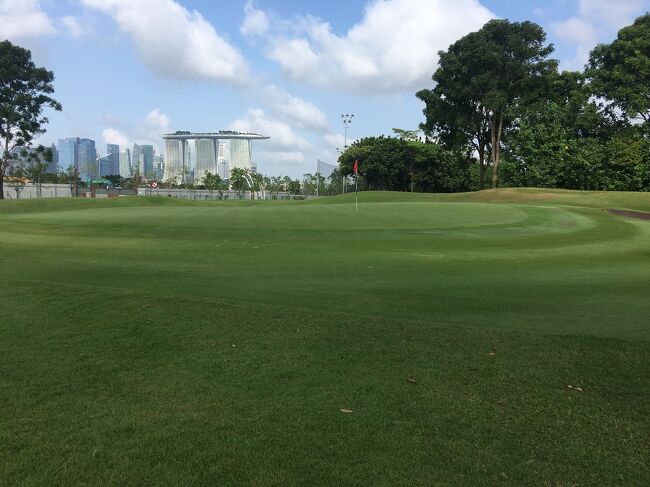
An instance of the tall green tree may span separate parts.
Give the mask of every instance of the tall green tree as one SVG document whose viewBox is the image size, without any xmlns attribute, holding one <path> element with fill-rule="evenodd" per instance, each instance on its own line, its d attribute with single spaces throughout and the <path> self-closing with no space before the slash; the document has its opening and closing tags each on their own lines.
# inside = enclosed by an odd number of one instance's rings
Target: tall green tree
<svg viewBox="0 0 650 487">
<path fill-rule="evenodd" d="M 37 196 L 42 198 L 42 184 L 45 173 L 49 165 L 53 158 L 52 149 L 39 144 L 35 149 L 29 151 L 25 149 L 23 150 L 21 155 L 25 161 L 25 170 L 27 175 L 37 186 Z"/>
<path fill-rule="evenodd" d="M 45 132 L 44 126 L 49 121 L 43 112 L 47 107 L 60 111 L 63 107 L 51 96 L 54 92 L 53 82 L 55 74 L 42 67 L 36 67 L 32 60 L 30 51 L 6 41 L 0 42 L 0 199 L 4 199 L 4 177 L 11 161 L 11 153 L 16 148 L 28 147 L 37 136 Z"/>
<path fill-rule="evenodd" d="M 544 89 L 547 76 L 557 70 L 557 62 L 547 58 L 553 51 L 553 45 L 546 45 L 546 34 L 540 26 L 531 22 L 511 22 L 507 20 L 491 20 L 476 32 L 468 34 L 451 45 L 448 51 L 440 52 L 439 68 L 433 76 L 436 86 L 433 90 L 419 92 L 418 97 L 426 103 L 425 113 L 427 120 L 424 125 L 425 130 L 437 129 L 448 143 L 463 140 L 473 145 L 478 152 L 483 175 L 485 170 L 484 151 L 489 145 L 492 168 L 492 186 L 497 187 L 502 138 L 520 107 L 536 97 Z"/>
<path fill-rule="evenodd" d="M 209 192 L 211 198 L 213 191 L 218 190 L 223 187 L 223 180 L 218 174 L 214 174 L 208 171 L 207 171 L 203 178 L 202 183 Z"/>
<path fill-rule="evenodd" d="M 591 53 L 587 73 L 594 94 L 611 103 L 607 108 L 613 113 L 618 109 L 622 112 L 623 116 L 629 120 L 641 118 L 646 126 L 650 126 L 650 13 L 635 19 L 633 24 L 620 30 L 617 39 L 610 44 L 600 44 Z"/>
<path fill-rule="evenodd" d="M 241 199 L 241 193 L 247 188 L 252 189 L 247 177 L 248 175 L 248 170 L 241 168 L 233 168 L 230 172 L 229 184 L 236 191 Z"/>
</svg>

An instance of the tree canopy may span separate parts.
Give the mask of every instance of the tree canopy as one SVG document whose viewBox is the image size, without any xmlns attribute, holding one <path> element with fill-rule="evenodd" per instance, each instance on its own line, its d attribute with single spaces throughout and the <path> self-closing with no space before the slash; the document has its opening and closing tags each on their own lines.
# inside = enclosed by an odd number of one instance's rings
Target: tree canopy
<svg viewBox="0 0 650 487">
<path fill-rule="evenodd" d="M 439 135 L 441 140 L 452 147 L 459 144 L 471 147 L 478 152 L 481 171 L 481 187 L 484 183 L 484 174 L 486 169 L 485 150 L 489 147 L 491 164 L 493 169 L 492 186 L 497 186 L 502 137 L 514 118 L 517 109 L 534 99 L 546 87 L 546 77 L 557 70 L 557 62 L 547 58 L 553 51 L 553 46 L 545 44 L 546 34 L 540 26 L 531 22 L 511 22 L 507 20 L 491 20 L 478 31 L 468 34 L 452 44 L 448 50 L 439 52 L 439 66 L 433 76 L 436 86 L 431 90 L 420 91 L 417 95 L 426 105 L 424 112 L 426 120 L 422 126 L 425 131 Z"/>
<path fill-rule="evenodd" d="M 55 75 L 43 67 L 36 67 L 32 60 L 30 51 L 5 40 L 0 43 L 0 149 L 1 153 L 0 166 L 0 199 L 4 198 L 3 180 L 11 160 L 11 154 L 14 149 L 29 146 L 35 137 L 45 132 L 44 125 L 48 122 L 48 118 L 43 113 L 46 107 L 61 111 L 61 105 L 49 95 L 54 93 L 53 81 Z"/>
<path fill-rule="evenodd" d="M 627 119 L 642 118 L 647 127 L 650 123 L 650 13 L 640 17 L 631 25 L 620 30 L 617 39 L 610 44 L 600 44 L 591 53 L 587 73 L 590 79 L 593 94 L 610 103 L 610 108 L 618 108 Z"/>
</svg>

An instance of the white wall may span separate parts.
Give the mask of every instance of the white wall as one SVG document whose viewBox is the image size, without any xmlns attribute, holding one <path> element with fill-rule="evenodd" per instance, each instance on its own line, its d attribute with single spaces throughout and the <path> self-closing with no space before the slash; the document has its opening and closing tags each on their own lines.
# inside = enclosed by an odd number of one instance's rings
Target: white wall
<svg viewBox="0 0 650 487">
<path fill-rule="evenodd" d="M 42 197 L 72 197 L 70 186 L 66 184 L 42 184 Z M 38 192 L 37 185 L 33 184 L 26 184 L 18 197 L 21 199 L 38 198 Z M 16 190 L 5 181 L 4 188 L 5 198 L 10 199 L 17 199 Z"/>
</svg>

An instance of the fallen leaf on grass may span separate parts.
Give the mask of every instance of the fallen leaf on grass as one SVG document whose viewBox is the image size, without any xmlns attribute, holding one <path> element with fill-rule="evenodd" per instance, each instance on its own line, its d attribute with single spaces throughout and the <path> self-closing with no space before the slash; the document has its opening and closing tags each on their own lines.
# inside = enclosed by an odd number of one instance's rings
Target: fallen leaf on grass
<svg viewBox="0 0 650 487">
<path fill-rule="evenodd" d="M 340 412 L 348 414 L 346 413 L 353 413 L 353 411 L 349 409 L 342 408 L 341 407 Z"/>
<path fill-rule="evenodd" d="M 148 304 L 142 306 L 143 310 L 145 308 L 149 308 L 152 306 Z"/>
<path fill-rule="evenodd" d="M 413 378 L 409 378 L 408 377 L 407 382 L 414 384 L 417 384 L 417 381 Z"/>
</svg>

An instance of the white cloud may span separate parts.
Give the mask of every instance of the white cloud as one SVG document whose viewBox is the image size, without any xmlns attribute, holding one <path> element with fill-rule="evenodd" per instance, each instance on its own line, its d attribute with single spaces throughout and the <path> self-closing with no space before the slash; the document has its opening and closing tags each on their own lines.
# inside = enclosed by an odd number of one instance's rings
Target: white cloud
<svg viewBox="0 0 650 487">
<path fill-rule="evenodd" d="M 558 38 L 576 46 L 575 51 L 575 57 L 572 59 L 564 60 L 563 67 L 568 69 L 581 70 L 588 61 L 590 49 L 596 45 L 597 41 L 597 32 L 593 24 L 577 17 L 572 17 L 565 20 L 553 23 L 551 26 L 552 31 Z"/>
<path fill-rule="evenodd" d="M 70 36 L 74 38 L 78 38 L 85 34 L 85 29 L 76 17 L 72 16 L 65 16 L 58 19 L 62 25 L 62 31 L 66 32 Z"/>
<path fill-rule="evenodd" d="M 260 151 L 260 157 L 264 157 L 265 161 L 273 162 L 286 163 L 293 163 L 291 164 L 301 163 L 305 161 L 305 157 L 304 153 L 297 151 L 278 151 L 274 152 L 264 151 Z"/>
<path fill-rule="evenodd" d="M 144 61 L 155 71 L 165 76 L 182 79 L 199 79 L 241 85 L 246 84 L 250 78 L 247 64 L 240 52 L 225 39 L 219 35 L 211 24 L 196 11 L 190 12 L 174 0 L 81 0 L 86 6 L 100 10 L 112 16 L 121 30 L 127 33 L 134 41 Z"/>
<path fill-rule="evenodd" d="M 232 122 L 229 127 L 234 130 L 254 132 L 269 136 L 269 140 L 260 141 L 255 144 L 254 159 L 258 166 L 260 172 L 267 174 L 295 173 L 298 165 L 306 160 L 305 152 L 309 151 L 313 148 L 309 141 L 295 132 L 289 124 L 270 115 L 258 108 L 250 108 L 243 117 Z"/>
<path fill-rule="evenodd" d="M 148 143 L 153 145 L 159 150 L 162 143 L 162 135 L 172 131 L 171 124 L 171 120 L 169 116 L 161 112 L 161 110 L 157 108 L 148 113 L 142 122 L 137 126 L 135 131 L 136 139 L 139 143 Z"/>
<path fill-rule="evenodd" d="M 280 120 L 275 119 L 267 115 L 262 109 L 256 108 L 252 108 L 247 111 L 245 116 L 232 122 L 230 126 L 233 130 L 254 132 L 269 136 L 271 139 L 264 142 L 268 146 L 285 149 L 302 150 L 307 150 L 311 148 L 311 144 L 304 138 L 296 134 L 289 124 Z"/>
<path fill-rule="evenodd" d="M 247 37 L 253 37 L 262 35 L 268 31 L 270 24 L 265 12 L 254 7 L 253 3 L 249 1 L 245 6 L 244 11 L 245 17 L 241 27 L 240 28 L 240 32 Z"/>
<path fill-rule="evenodd" d="M 632 23 L 635 17 L 642 14 L 647 7 L 647 2 L 643 0 L 579 0 L 578 15 L 551 24 L 551 32 L 560 39 L 575 47 L 573 57 L 562 60 L 562 68 L 581 70 L 588 61 L 590 52 L 599 42 L 610 42 L 616 34 L 619 29 Z"/>
<path fill-rule="evenodd" d="M 342 36 L 335 34 L 328 23 L 312 17 L 305 17 L 294 23 L 291 34 L 282 31 L 282 24 L 278 27 L 280 31 L 269 36 L 268 57 L 278 62 L 286 75 L 294 80 L 358 93 L 402 91 L 420 87 L 429 81 L 437 62 L 437 50 L 444 50 L 460 37 L 479 28 L 495 15 L 475 0 L 457 0 L 453 2 L 442 0 L 374 0 L 367 5 L 363 19 Z"/>
<path fill-rule="evenodd" d="M 42 10 L 38 0 L 0 0 L 0 38 L 7 39 L 35 37 L 57 33 L 51 19 Z"/>
<path fill-rule="evenodd" d="M 317 131 L 329 130 L 329 125 L 326 114 L 312 103 L 298 97 L 291 95 L 285 91 L 275 86 L 271 85 L 266 88 L 263 92 L 263 99 L 267 106 L 277 115 L 286 121 L 299 127 Z"/>
<path fill-rule="evenodd" d="M 643 13 L 648 7 L 647 1 L 643 0 L 580 0 L 579 6 L 580 16 L 597 23 L 605 24 L 614 29 L 619 29 L 623 26 L 632 23 L 635 17 Z"/>
<path fill-rule="evenodd" d="M 101 132 L 102 139 L 105 143 L 118 144 L 122 148 L 131 147 L 133 143 L 137 143 L 141 145 L 148 144 L 153 145 L 156 151 L 160 152 L 162 143 L 162 135 L 172 131 L 171 118 L 156 108 L 149 112 L 140 123 L 129 129 L 130 135 L 127 135 L 124 130 L 113 127 L 108 127 Z"/>
<path fill-rule="evenodd" d="M 343 134 L 333 133 L 325 134 L 323 137 L 324 142 L 330 147 L 339 148 L 343 148 L 345 144 L 345 138 Z"/>
<path fill-rule="evenodd" d="M 128 147 L 131 145 L 130 141 L 126 135 L 120 131 L 116 129 L 112 128 L 107 128 L 102 131 L 102 139 L 105 144 L 118 144 L 122 148 Z"/>
</svg>

